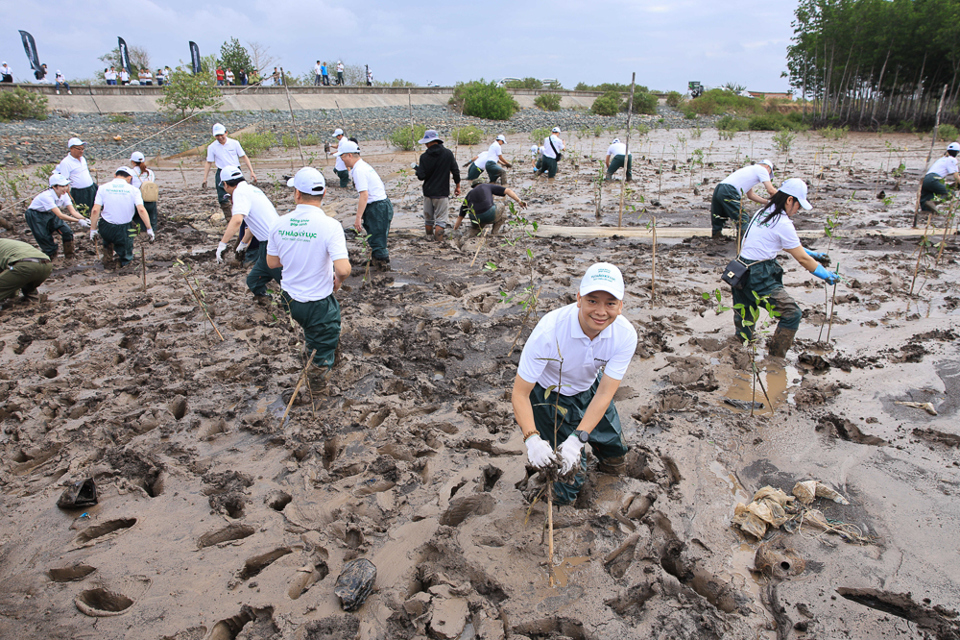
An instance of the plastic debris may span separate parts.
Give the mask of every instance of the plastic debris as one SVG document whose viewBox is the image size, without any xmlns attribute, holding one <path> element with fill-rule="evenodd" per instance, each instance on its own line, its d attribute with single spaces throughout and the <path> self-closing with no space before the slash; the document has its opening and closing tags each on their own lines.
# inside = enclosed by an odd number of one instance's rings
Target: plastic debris
<svg viewBox="0 0 960 640">
<path fill-rule="evenodd" d="M 917 402 L 895 401 L 894 404 L 897 405 L 921 409 L 933 416 L 937 416 L 938 414 L 932 403 L 928 402 L 921 403 Z"/>
<path fill-rule="evenodd" d="M 376 580 L 377 570 L 374 564 L 366 558 L 358 558 L 347 563 L 336 581 L 334 593 L 341 599 L 342 608 L 346 611 L 354 611 L 361 606 L 372 591 Z"/>
<path fill-rule="evenodd" d="M 861 528 L 841 521 L 828 519 L 821 510 L 807 507 L 817 498 L 824 498 L 843 505 L 849 504 L 846 498 L 828 486 L 816 480 L 798 481 L 792 491 L 792 496 L 770 486 L 766 486 L 757 491 L 749 504 L 737 503 L 732 522 L 745 533 L 759 540 L 763 539 L 770 528 L 783 530 L 790 533 L 799 533 L 805 524 L 828 533 L 833 533 L 852 543 L 867 544 L 875 541 L 875 537 L 865 535 Z"/>
<path fill-rule="evenodd" d="M 849 501 L 836 491 L 820 482 L 815 480 L 809 480 L 805 481 L 797 482 L 792 490 L 792 494 L 804 504 L 809 505 L 817 498 L 824 498 L 843 505 L 848 505 Z"/>
<path fill-rule="evenodd" d="M 97 489 L 94 481 L 91 477 L 86 479 L 69 484 L 57 502 L 57 506 L 63 509 L 69 509 L 86 507 L 96 505 L 98 501 Z"/>
</svg>

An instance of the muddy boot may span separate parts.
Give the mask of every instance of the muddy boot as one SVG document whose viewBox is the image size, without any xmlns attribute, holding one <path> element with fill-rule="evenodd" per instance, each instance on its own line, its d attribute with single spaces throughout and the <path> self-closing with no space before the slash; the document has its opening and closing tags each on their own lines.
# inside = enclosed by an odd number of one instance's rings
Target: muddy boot
<svg viewBox="0 0 960 640">
<path fill-rule="evenodd" d="M 372 265 L 375 270 L 381 272 L 387 272 L 391 271 L 391 265 L 389 259 L 382 260 L 374 258 L 372 261 Z"/>
<path fill-rule="evenodd" d="M 425 225 L 425 235 L 428 240 L 434 240 L 435 227 L 430 225 Z"/>
<path fill-rule="evenodd" d="M 788 329 L 778 326 L 769 344 L 769 354 L 774 357 L 785 358 L 787 352 L 793 344 L 797 330 L 793 329 Z"/>
<path fill-rule="evenodd" d="M 229 223 L 229 222 L 232 217 L 232 202 L 219 202 L 223 214 L 225 223 Z"/>
<path fill-rule="evenodd" d="M 444 235 L 445 231 L 444 227 L 438 226 L 434 228 L 434 236 L 435 240 L 439 242 L 444 240 Z"/>
<path fill-rule="evenodd" d="M 938 214 L 939 213 L 937 208 L 933 201 L 928 201 L 921 204 L 921 210 L 927 211 L 934 214 Z"/>
<path fill-rule="evenodd" d="M 625 456 L 621 456 L 617 457 L 604 459 L 599 461 L 598 466 L 598 471 L 612 475 L 621 475 L 626 467 Z"/>
<path fill-rule="evenodd" d="M 103 251 L 102 256 L 102 263 L 104 267 L 108 267 L 113 265 L 114 261 L 114 245 L 111 243 L 102 247 Z"/>
<path fill-rule="evenodd" d="M 63 249 L 64 257 L 69 259 L 73 257 L 75 253 L 74 241 L 63 241 Z"/>
</svg>

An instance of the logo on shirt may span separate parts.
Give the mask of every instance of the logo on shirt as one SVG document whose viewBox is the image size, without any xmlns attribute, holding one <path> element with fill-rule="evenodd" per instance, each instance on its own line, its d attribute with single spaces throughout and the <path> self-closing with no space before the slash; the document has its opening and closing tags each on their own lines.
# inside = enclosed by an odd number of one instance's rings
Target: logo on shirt
<svg viewBox="0 0 960 640">
<path fill-rule="evenodd" d="M 607 363 L 608 365 L 609 359 L 593 358 L 594 362 L 596 366 L 606 366 Z"/>
<path fill-rule="evenodd" d="M 314 232 L 298 231 L 294 231 L 278 230 L 279 235 L 284 238 L 291 239 L 315 239 L 319 236 Z"/>
</svg>

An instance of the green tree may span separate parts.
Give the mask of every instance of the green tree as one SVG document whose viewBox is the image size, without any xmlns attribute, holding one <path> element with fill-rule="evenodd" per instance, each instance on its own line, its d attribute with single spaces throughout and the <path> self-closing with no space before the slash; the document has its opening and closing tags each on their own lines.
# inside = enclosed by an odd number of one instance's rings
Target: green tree
<svg viewBox="0 0 960 640">
<path fill-rule="evenodd" d="M 473 81 L 466 83 L 458 82 L 454 89 L 454 93 L 448 102 L 458 108 L 462 108 L 464 114 L 481 118 L 495 120 L 507 120 L 519 109 L 519 105 L 506 89 L 499 87 L 493 82 L 487 83 L 482 79 L 478 81 Z"/>
<path fill-rule="evenodd" d="M 230 69 L 236 74 L 242 70 L 246 71 L 248 74 L 255 69 L 254 65 L 247 50 L 239 42 L 236 38 L 232 38 L 221 46 L 219 62 L 225 70 Z"/>
<path fill-rule="evenodd" d="M 191 69 L 187 69 L 180 65 L 172 73 L 168 83 L 163 86 L 163 96 L 157 101 L 163 111 L 173 117 L 183 119 L 196 111 L 218 104 L 222 94 L 216 84 L 216 80 L 213 70 L 207 69 L 198 74 L 193 74 Z"/>
<path fill-rule="evenodd" d="M 622 102 L 622 97 L 619 91 L 608 91 L 603 95 L 595 99 L 591 108 L 591 112 L 598 115 L 612 116 L 617 114 L 621 110 Z"/>
</svg>

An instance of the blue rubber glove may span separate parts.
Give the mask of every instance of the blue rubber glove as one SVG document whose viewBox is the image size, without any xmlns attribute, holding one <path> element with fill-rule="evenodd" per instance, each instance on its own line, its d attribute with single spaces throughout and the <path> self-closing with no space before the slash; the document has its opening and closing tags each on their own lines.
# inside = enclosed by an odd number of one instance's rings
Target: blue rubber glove
<svg viewBox="0 0 960 640">
<path fill-rule="evenodd" d="M 821 265 L 817 265 L 813 275 L 827 282 L 827 284 L 836 284 L 839 280 L 839 274 L 829 271 Z"/>
<path fill-rule="evenodd" d="M 815 259 L 821 259 L 827 257 L 827 253 L 814 251 L 804 248 L 807 255 Z"/>
</svg>

